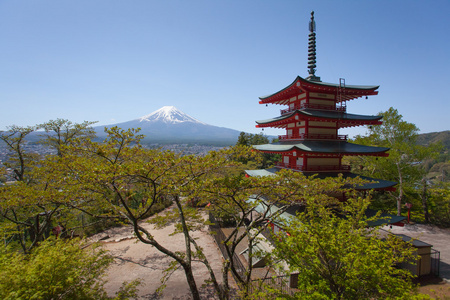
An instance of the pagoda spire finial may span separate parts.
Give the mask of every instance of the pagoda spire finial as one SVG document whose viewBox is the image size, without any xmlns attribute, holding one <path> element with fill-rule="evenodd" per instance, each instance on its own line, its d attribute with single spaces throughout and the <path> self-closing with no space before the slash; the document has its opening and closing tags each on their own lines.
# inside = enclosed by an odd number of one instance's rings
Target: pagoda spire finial
<svg viewBox="0 0 450 300">
<path fill-rule="evenodd" d="M 308 73 L 310 74 L 307 78 L 308 80 L 315 81 L 321 81 L 319 77 L 315 76 L 316 66 L 316 35 L 315 30 L 316 32 L 316 26 L 314 18 L 314 11 L 312 11 L 311 14 L 311 19 L 309 23 L 309 28 L 310 34 L 309 32 L 308 54 Z"/>
</svg>

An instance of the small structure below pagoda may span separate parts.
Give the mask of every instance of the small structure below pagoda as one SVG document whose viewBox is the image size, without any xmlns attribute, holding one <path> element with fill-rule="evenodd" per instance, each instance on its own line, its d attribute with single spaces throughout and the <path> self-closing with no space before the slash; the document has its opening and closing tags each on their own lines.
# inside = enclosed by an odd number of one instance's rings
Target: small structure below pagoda
<svg viewBox="0 0 450 300">
<path fill-rule="evenodd" d="M 260 98 L 259 104 L 272 104 L 288 106 L 280 111 L 280 116 L 265 120 L 256 121 L 256 128 L 272 127 L 285 129 L 285 134 L 278 137 L 278 142 L 253 146 L 258 150 L 266 153 L 279 154 L 282 158 L 274 168 L 265 170 L 246 170 L 247 174 L 251 176 L 261 176 L 270 175 L 279 170 L 285 168 L 305 173 L 305 175 L 318 174 L 319 177 L 325 177 L 336 176 L 341 173 L 346 177 L 356 177 L 357 175 L 350 172 L 350 166 L 342 164 L 342 157 L 347 156 L 388 156 L 387 152 L 389 148 L 365 146 L 347 142 L 347 136 L 339 134 L 339 129 L 349 127 L 367 125 L 380 125 L 382 116 L 360 115 L 347 113 L 347 101 L 370 96 L 377 95 L 379 86 L 346 85 L 344 78 L 337 84 L 322 82 L 320 78 L 316 76 L 316 39 L 314 15 L 312 11 L 309 29 L 308 66 L 309 77 L 303 78 L 298 76 L 291 84 L 277 92 Z M 395 182 L 363 177 L 372 181 L 357 189 L 388 189 L 394 186 Z"/>
</svg>

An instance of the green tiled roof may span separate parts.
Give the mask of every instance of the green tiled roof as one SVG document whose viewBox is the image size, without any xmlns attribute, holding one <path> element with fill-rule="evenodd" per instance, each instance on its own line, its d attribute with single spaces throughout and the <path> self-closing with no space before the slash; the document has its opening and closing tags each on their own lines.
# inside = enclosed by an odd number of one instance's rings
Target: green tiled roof
<svg viewBox="0 0 450 300">
<path fill-rule="evenodd" d="M 396 185 L 397 183 L 392 181 L 377 179 L 348 172 L 344 173 L 341 174 L 345 178 L 349 178 L 353 179 L 358 177 L 366 181 L 371 181 L 369 182 L 355 187 L 356 190 L 379 189 L 383 189 L 392 187 Z M 337 175 L 339 174 L 330 172 L 328 173 L 319 173 L 305 172 L 304 174 L 307 176 L 317 175 L 315 176 L 318 178 L 334 177 L 339 176 Z"/>
<path fill-rule="evenodd" d="M 276 205 L 269 206 L 263 202 L 259 202 L 255 207 L 255 211 L 262 214 L 268 211 L 268 217 L 276 215 L 278 216 L 276 220 L 271 221 L 278 224 L 277 220 L 281 221 L 288 222 L 295 217 L 297 213 L 304 211 L 305 206 L 299 205 L 295 205 L 289 208 L 284 212 L 280 214 L 279 209 Z M 367 222 L 367 227 L 373 227 L 386 225 L 393 224 L 400 222 L 406 219 L 406 217 L 402 216 L 391 215 L 386 213 L 381 213 L 377 219 Z M 367 208 L 365 213 L 367 218 L 374 217 L 378 212 Z M 256 203 L 256 199 L 250 198 L 246 201 Z"/>
<path fill-rule="evenodd" d="M 346 172 L 341 174 L 345 178 L 356 178 L 358 177 L 366 181 L 370 181 L 370 182 L 354 187 L 357 190 L 380 189 L 383 189 L 393 187 L 398 183 L 392 181 L 377 179 L 348 172 Z M 250 176 L 272 176 L 281 169 L 278 168 L 272 168 L 268 169 L 250 170 L 244 170 Z M 339 176 L 339 173 L 333 172 L 316 173 L 312 172 L 304 172 L 305 175 L 308 176 L 316 175 L 316 178 L 320 178 L 335 177 Z"/>
<path fill-rule="evenodd" d="M 256 121 L 257 124 L 266 124 L 282 120 L 287 119 L 291 117 L 296 114 L 320 118 L 329 119 L 338 119 L 352 121 L 375 121 L 380 120 L 383 116 L 375 116 L 363 115 L 351 114 L 335 111 L 331 111 L 311 109 L 303 109 L 301 110 L 297 110 L 285 115 L 269 119 Z"/>
<path fill-rule="evenodd" d="M 394 224 L 402 221 L 406 219 L 406 217 L 402 216 L 391 215 L 386 213 L 381 213 L 378 218 L 372 221 L 368 222 L 367 223 L 369 227 L 373 227 L 391 224 Z M 367 209 L 366 212 L 366 216 L 370 218 L 371 217 L 375 216 L 377 213 L 377 211 L 369 209 Z"/>
<path fill-rule="evenodd" d="M 347 141 L 313 141 L 308 140 L 304 141 L 285 141 L 273 143 L 271 144 L 255 145 L 252 147 L 260 151 L 283 152 L 287 152 L 296 149 L 306 152 L 317 153 L 357 153 L 355 154 L 381 153 L 385 152 L 389 150 L 389 148 L 368 146 L 361 145 L 345 142 Z"/>
</svg>

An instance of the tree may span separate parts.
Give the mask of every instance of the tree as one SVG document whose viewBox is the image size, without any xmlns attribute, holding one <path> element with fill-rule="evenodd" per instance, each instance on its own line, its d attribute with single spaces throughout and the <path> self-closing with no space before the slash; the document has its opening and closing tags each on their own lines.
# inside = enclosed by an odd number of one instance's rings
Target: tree
<svg viewBox="0 0 450 300">
<path fill-rule="evenodd" d="M 223 227 L 227 227 L 224 239 L 219 246 L 226 257 L 223 268 L 224 290 L 229 291 L 227 274 L 231 272 L 239 286 L 244 299 L 249 296 L 252 283 L 253 262 L 260 259 L 262 254 L 255 246 L 261 242 L 263 232 L 267 237 L 269 225 L 274 223 L 289 209 L 295 207 L 305 208 L 311 200 L 329 204 L 334 203 L 336 199 L 327 195 L 339 193 L 345 185 L 359 184 L 361 180 L 345 180 L 341 177 L 324 179 L 308 178 L 301 173 L 290 170 L 281 170 L 272 176 L 266 176 L 246 177 L 242 175 L 232 176 L 226 176 L 205 180 L 203 200 L 208 202 L 210 213 L 214 218 L 214 222 Z M 247 262 L 245 266 L 237 265 L 233 258 L 239 255 L 242 250 L 242 243 L 246 246 Z"/>
<path fill-rule="evenodd" d="M 90 127 L 97 122 L 84 121 L 83 123 L 73 123 L 66 119 L 60 119 L 58 118 L 36 126 L 43 129 L 44 129 L 47 134 L 43 135 L 46 139 L 41 140 L 41 143 L 54 147 L 57 151 L 57 156 L 62 156 L 63 147 L 69 145 L 75 141 L 75 139 L 92 139 L 96 137 L 95 131 Z"/>
<path fill-rule="evenodd" d="M 391 107 L 388 111 L 378 113 L 383 117 L 383 124 L 379 126 L 369 126 L 369 133 L 365 136 L 356 136 L 355 142 L 359 144 L 386 147 L 390 148 L 388 157 L 379 159 L 374 157 L 364 156 L 356 158 L 354 165 L 363 165 L 363 169 L 355 170 L 363 175 L 372 176 L 383 179 L 397 182 L 397 191 L 390 194 L 396 199 L 397 207 L 397 215 L 401 215 L 402 204 L 405 202 L 405 194 L 413 192 L 416 187 L 420 185 L 420 182 L 424 176 L 424 170 L 417 165 L 426 159 L 437 154 L 438 150 L 437 146 L 432 144 L 427 147 L 416 144 L 419 129 L 414 124 L 404 121 L 396 109 Z"/>
<path fill-rule="evenodd" d="M 3 219 L 1 224 L 1 228 L 5 237 L 12 237 L 21 244 L 22 248 L 25 253 L 35 246 L 49 231 L 51 224 L 50 220 L 55 212 L 55 207 L 49 208 L 45 199 L 50 199 L 43 195 L 51 190 L 43 191 L 43 186 L 39 183 L 44 183 L 44 189 L 47 189 L 46 180 L 41 177 L 43 173 L 38 172 L 40 164 L 40 156 L 35 153 L 29 153 L 24 148 L 27 142 L 25 139 L 27 135 L 34 131 L 37 127 L 21 127 L 12 125 L 7 132 L 2 132 L 0 137 L 7 145 L 11 152 L 8 160 L 5 164 L 5 166 L 12 169 L 15 182 L 1 188 L 0 191 L 0 215 Z"/>
<path fill-rule="evenodd" d="M 229 295 L 230 288 L 228 277 L 229 271 L 233 274 L 242 292 L 244 298 L 248 295 L 252 277 L 254 253 L 254 245 L 258 242 L 260 234 L 267 228 L 269 221 L 281 214 L 294 202 L 295 193 L 300 188 L 289 190 L 288 185 L 282 186 L 279 182 L 285 182 L 291 173 L 283 172 L 284 176 L 279 175 L 271 177 L 254 177 L 248 178 L 242 175 L 219 177 L 205 183 L 203 199 L 209 203 L 209 210 L 218 226 L 229 227 L 229 233 L 219 246 L 225 252 L 228 259 L 224 260 L 222 277 L 225 294 Z M 246 270 L 240 270 L 241 266 L 236 264 L 234 258 L 237 254 L 239 243 L 245 243 L 248 250 L 248 262 Z M 262 208 L 256 213 L 257 207 Z M 269 200 L 276 198 L 276 207 L 275 201 Z M 273 213 L 275 206 L 277 211 Z"/>
<path fill-rule="evenodd" d="M 263 158 L 261 159 L 254 159 L 242 160 L 243 163 L 247 164 L 247 168 L 251 169 L 258 168 L 266 168 L 271 166 L 280 159 L 280 155 L 275 154 L 263 153 L 258 154 Z M 246 146 L 250 147 L 254 145 L 267 144 L 270 142 L 268 137 L 262 133 L 258 134 L 253 134 L 241 132 L 238 138 L 236 145 Z"/>
<path fill-rule="evenodd" d="M 450 183 L 442 183 L 433 187 L 429 192 L 429 205 L 431 213 L 430 214 L 430 218 L 433 223 L 441 226 L 450 227 Z"/>
<path fill-rule="evenodd" d="M 0 292 L 0 299 L 110 299 L 103 288 L 104 282 L 103 277 L 112 260 L 105 252 L 92 246 L 87 249 L 81 249 L 82 244 L 77 240 L 62 240 L 48 239 L 28 255 L 23 254 L 16 251 L 9 251 L 3 245 L 0 249 Z M 134 281 L 129 284 L 124 283 L 115 299 L 127 299 L 136 296 L 138 281 Z"/>
<path fill-rule="evenodd" d="M 99 218 L 110 218 L 132 225 L 138 240 L 152 246 L 175 261 L 168 269 L 169 273 L 175 268 L 180 267 L 184 270 L 193 298 L 200 299 L 197 285 L 192 270 L 192 262 L 196 259 L 205 264 L 210 271 L 211 279 L 220 297 L 222 297 L 221 289 L 209 264 L 201 249 L 190 233 L 203 224 L 199 211 L 187 205 L 197 198 L 202 185 L 201 178 L 234 162 L 229 159 L 236 151 L 225 150 L 218 152 L 211 152 L 205 156 L 181 155 L 168 151 L 161 151 L 157 149 L 144 149 L 139 144 L 141 137 L 136 130 L 121 130 L 117 128 L 107 129 L 108 137 L 103 144 L 87 140 L 80 141 L 68 147 L 66 153 L 60 160 L 60 166 L 66 170 L 64 176 L 60 176 L 60 184 L 65 187 L 65 192 L 73 197 L 71 205 Z M 179 220 L 175 231 L 184 234 L 186 252 L 176 252 L 164 246 L 152 236 L 151 232 L 142 227 L 140 222 L 147 218 L 151 209 L 167 199 L 174 201 L 175 211 L 159 219 L 161 226 L 174 218 Z"/>
<path fill-rule="evenodd" d="M 37 129 L 35 126 L 22 127 L 20 126 L 13 125 L 8 127 L 8 131 L 5 132 L 3 131 L 0 132 L 0 138 L 7 146 L 10 152 L 8 160 L 4 164 L 7 168 L 11 168 L 13 172 L 13 178 L 17 181 L 31 181 L 31 178 L 26 177 L 26 172 L 30 169 L 32 164 L 37 160 L 38 156 L 37 154 L 27 152 L 24 148 L 27 142 L 25 137 Z"/>
<path fill-rule="evenodd" d="M 252 146 L 253 145 L 265 144 L 269 143 L 269 138 L 261 133 L 259 134 L 253 134 L 242 132 L 241 132 L 238 138 L 236 145 Z"/>
<path fill-rule="evenodd" d="M 306 210 L 290 220 L 284 221 L 285 230 L 276 235 L 274 239 L 276 245 L 273 254 L 275 259 L 285 263 L 280 265 L 280 272 L 298 274 L 298 290 L 292 298 L 299 299 L 411 299 L 414 293 L 413 285 L 411 281 L 412 276 L 407 270 L 396 268 L 397 264 L 414 260 L 412 246 L 391 235 L 384 239 L 380 237 L 377 228 L 368 228 L 364 212 L 369 203 L 369 199 L 357 198 L 352 198 L 346 203 L 342 203 L 332 209 L 328 205 L 315 201 L 310 201 Z M 280 290 L 274 294 L 284 294 Z"/>
<path fill-rule="evenodd" d="M 169 266 L 169 270 L 181 266 L 184 270 L 194 298 L 199 299 L 198 289 L 192 270 L 192 260 L 201 260 L 211 272 L 212 281 L 220 296 L 221 289 L 201 249 L 190 233 L 200 226 L 204 226 L 204 219 L 199 220 L 200 212 L 188 206 L 197 197 L 202 185 L 201 177 L 237 163 L 230 157 L 238 157 L 240 152 L 249 153 L 248 149 L 243 147 L 211 153 L 205 156 L 183 156 L 167 151 L 142 149 L 139 144 L 141 136 L 134 130 L 123 131 L 114 127 L 108 131 L 108 139 L 103 143 L 98 143 L 86 138 L 73 139 L 66 145 L 55 142 L 57 147 L 61 146 L 60 156 L 48 156 L 29 170 L 30 178 L 38 178 L 33 183 L 21 181 L 0 189 L 0 211 L 3 217 L 2 231 L 20 243 L 24 253 L 30 253 L 47 238 L 55 217 L 61 217 L 66 210 L 72 217 L 77 210 L 100 219 L 109 219 L 131 224 L 140 241 L 153 246 L 176 261 L 176 264 Z M 140 224 L 154 208 L 169 200 L 175 203 L 175 216 L 181 221 L 175 230 L 184 234 L 186 242 L 186 252 L 174 252 L 164 247 L 144 228 Z"/>
<path fill-rule="evenodd" d="M 64 192 L 64 186 L 60 184 L 59 176 L 61 175 L 58 156 L 48 156 L 44 159 L 36 153 L 31 153 L 25 149 L 26 137 L 40 126 L 27 127 L 10 126 L 8 131 L 0 133 L 0 138 L 7 144 L 11 151 L 9 159 L 4 165 L 14 170 L 13 175 L 15 182 L 0 188 L 0 215 L 2 219 L 0 226 L 4 237 L 19 243 L 22 249 L 26 253 L 50 235 L 51 228 L 56 225 L 55 221 L 66 223 L 67 219 L 74 218 L 73 212 L 68 212 L 69 208 L 68 204 L 71 200 L 72 196 Z M 61 154 L 61 146 L 70 144 L 78 138 L 90 138 L 88 126 L 93 122 L 86 122 L 82 124 L 74 124 L 69 121 L 60 119 L 46 123 L 46 129 L 54 128 L 57 132 L 56 137 L 50 134 L 45 142 L 58 148 L 58 153 Z"/>
<path fill-rule="evenodd" d="M 112 218 L 132 225 L 139 241 L 154 247 L 175 261 L 167 270 L 167 274 L 180 267 L 184 270 L 193 298 L 199 299 L 198 288 L 192 270 L 192 264 L 194 260 L 202 262 L 210 272 L 211 281 L 220 299 L 229 299 L 228 270 L 237 273 L 234 263 L 226 260 L 222 274 L 224 284 L 220 286 L 207 259 L 191 233 L 208 223 L 201 209 L 192 206 L 193 202 L 199 206 L 208 203 L 211 210 L 221 211 L 225 214 L 234 214 L 236 224 L 240 226 L 246 223 L 256 206 L 264 202 L 267 207 L 261 217 L 254 217 L 245 227 L 245 233 L 241 234 L 237 228 L 226 243 L 232 257 L 236 249 L 236 245 L 247 236 L 250 249 L 256 241 L 258 235 L 268 224 L 263 222 L 276 216 L 269 213 L 275 202 L 281 207 L 279 214 L 300 197 L 324 190 L 324 185 L 317 181 L 311 181 L 309 190 L 303 187 L 307 179 L 299 173 L 284 171 L 273 177 L 261 177 L 247 178 L 243 176 L 227 176 L 225 170 L 240 163 L 238 158 L 248 159 L 256 154 L 249 147 L 241 146 L 211 152 L 204 156 L 182 156 L 169 151 L 143 149 L 139 144 L 140 137 L 132 130 L 124 131 L 117 128 L 108 129 L 108 137 L 104 144 L 88 141 L 75 145 L 69 146 L 61 161 L 67 172 L 62 178 L 67 191 L 75 200 L 71 202 L 80 204 L 84 212 L 104 218 Z M 151 232 L 140 225 L 141 221 L 148 217 L 148 211 L 164 199 L 170 199 L 174 204 L 174 208 L 151 218 L 151 222 L 158 228 L 166 226 L 170 222 L 177 220 L 174 233 L 182 233 L 185 239 L 185 252 L 175 252 L 164 246 L 152 236 Z M 248 286 L 251 278 L 251 268 L 248 273 L 240 276 L 243 287 Z M 258 194 L 253 203 L 248 202 L 249 196 Z M 265 197 L 270 197 L 274 202 L 267 202 Z"/>
</svg>

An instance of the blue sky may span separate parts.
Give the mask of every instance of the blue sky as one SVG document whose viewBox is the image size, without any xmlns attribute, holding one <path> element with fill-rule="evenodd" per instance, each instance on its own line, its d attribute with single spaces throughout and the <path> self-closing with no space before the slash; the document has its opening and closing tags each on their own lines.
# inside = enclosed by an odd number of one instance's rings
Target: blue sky
<svg viewBox="0 0 450 300">
<path fill-rule="evenodd" d="M 348 85 L 380 85 L 378 96 L 349 101 L 348 113 L 375 114 L 392 106 L 398 109 L 406 121 L 414 123 L 424 132 L 449 130 L 450 93 L 447 89 L 450 82 L 450 0 L 425 1 L 335 1 L 193 0 L 187 1 L 117 0 L 38 1 L 0 0 L 0 131 L 11 125 L 32 125 L 63 117 L 74 122 L 98 121 L 99 126 L 127 121 L 150 113 L 166 105 L 172 105 L 195 118 L 210 124 L 258 134 L 254 121 L 278 116 L 281 106 L 258 104 L 258 97 L 276 92 L 291 83 L 297 75 L 307 77 L 307 41 L 310 12 L 314 9 L 317 28 L 317 74 L 326 82 L 338 83 L 343 77 Z M 266 129 L 266 134 L 284 134 L 280 130 Z M 363 131 L 352 129 L 350 134 Z"/>
</svg>

